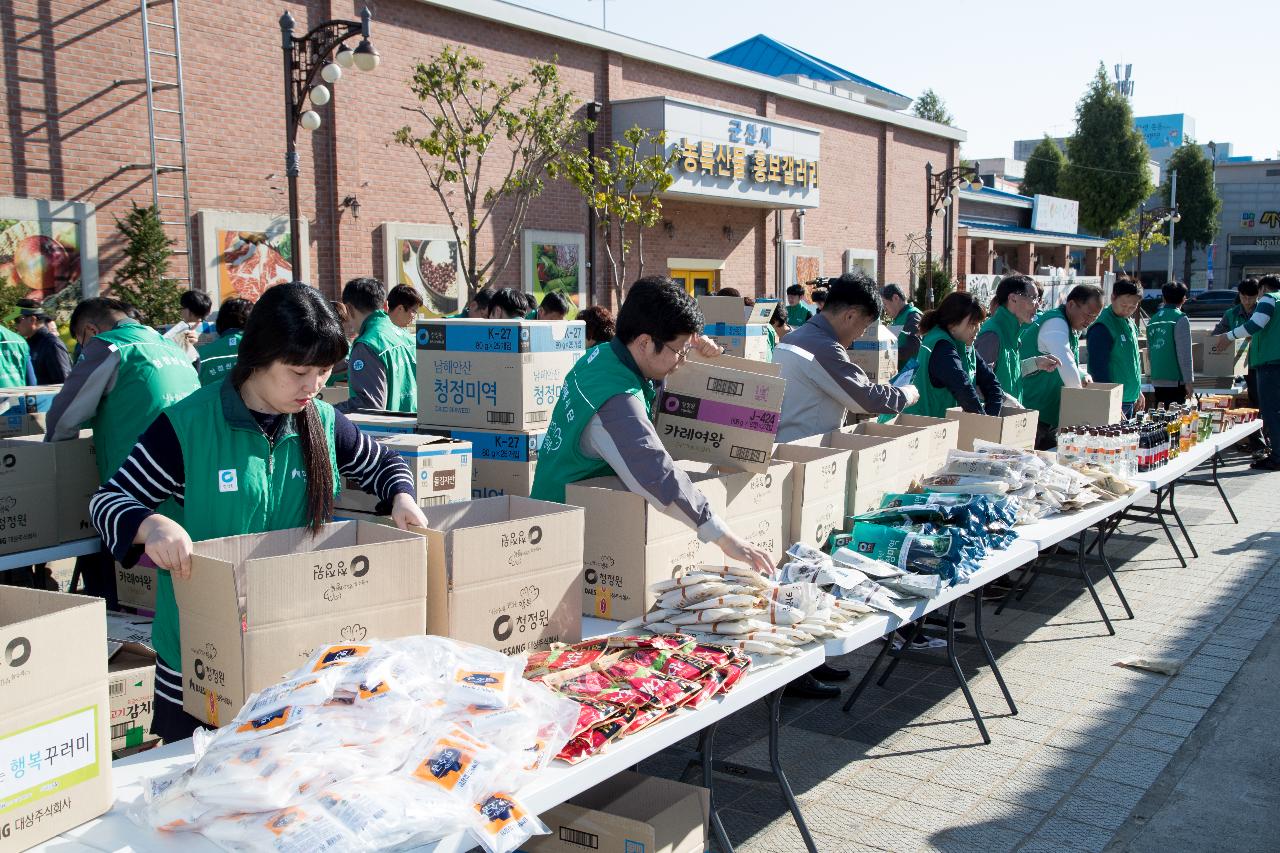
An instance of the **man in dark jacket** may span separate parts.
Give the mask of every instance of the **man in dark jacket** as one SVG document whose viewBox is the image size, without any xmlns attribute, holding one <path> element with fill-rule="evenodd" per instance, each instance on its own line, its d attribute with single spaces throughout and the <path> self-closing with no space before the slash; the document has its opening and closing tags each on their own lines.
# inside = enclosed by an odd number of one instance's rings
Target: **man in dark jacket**
<svg viewBox="0 0 1280 853">
<path fill-rule="evenodd" d="M 38 302 L 30 299 L 22 299 L 18 302 L 20 313 L 15 323 L 15 329 L 27 340 L 37 385 L 59 385 L 64 383 L 71 370 L 71 359 L 65 344 L 49 327 L 53 319 L 43 312 Z"/>
</svg>

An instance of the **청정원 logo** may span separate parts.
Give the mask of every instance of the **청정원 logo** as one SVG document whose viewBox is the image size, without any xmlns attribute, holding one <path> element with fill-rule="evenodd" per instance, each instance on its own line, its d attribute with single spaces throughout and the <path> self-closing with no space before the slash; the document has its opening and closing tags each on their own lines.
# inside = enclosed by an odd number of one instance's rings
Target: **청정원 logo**
<svg viewBox="0 0 1280 853">
<path fill-rule="evenodd" d="M 238 486 L 237 471 L 234 469 L 223 469 L 218 472 L 218 486 L 221 493 L 238 491 Z"/>
</svg>

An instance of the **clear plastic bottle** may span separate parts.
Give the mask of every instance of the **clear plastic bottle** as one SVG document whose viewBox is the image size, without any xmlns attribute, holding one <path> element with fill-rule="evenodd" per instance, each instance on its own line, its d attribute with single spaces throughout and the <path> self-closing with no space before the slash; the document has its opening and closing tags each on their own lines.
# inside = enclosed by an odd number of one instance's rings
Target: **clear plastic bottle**
<svg viewBox="0 0 1280 853">
<path fill-rule="evenodd" d="M 1059 462 L 1064 465 L 1069 466 L 1080 460 L 1080 435 L 1077 427 L 1067 426 L 1059 429 L 1058 442 L 1058 448 Z"/>
</svg>

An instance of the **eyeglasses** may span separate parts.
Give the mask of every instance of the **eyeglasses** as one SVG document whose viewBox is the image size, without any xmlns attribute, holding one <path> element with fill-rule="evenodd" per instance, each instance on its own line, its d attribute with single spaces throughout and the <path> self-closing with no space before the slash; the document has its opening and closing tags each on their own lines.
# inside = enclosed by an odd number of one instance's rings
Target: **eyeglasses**
<svg viewBox="0 0 1280 853">
<path fill-rule="evenodd" d="M 692 341 L 680 349 L 676 349 L 667 344 L 663 344 L 663 347 L 676 355 L 678 361 L 685 361 L 690 353 L 692 346 Z"/>
</svg>

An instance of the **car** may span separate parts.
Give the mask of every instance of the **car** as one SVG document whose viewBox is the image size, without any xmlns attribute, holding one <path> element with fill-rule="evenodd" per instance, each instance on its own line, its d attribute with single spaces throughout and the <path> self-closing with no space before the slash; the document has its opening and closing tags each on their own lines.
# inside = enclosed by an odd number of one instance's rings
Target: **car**
<svg viewBox="0 0 1280 853">
<path fill-rule="evenodd" d="M 1237 292 L 1233 289 L 1217 289 L 1204 291 L 1190 297 L 1181 309 L 1188 317 L 1208 318 L 1219 318 L 1237 302 Z"/>
</svg>

